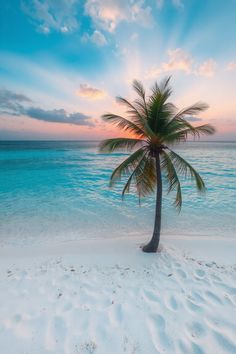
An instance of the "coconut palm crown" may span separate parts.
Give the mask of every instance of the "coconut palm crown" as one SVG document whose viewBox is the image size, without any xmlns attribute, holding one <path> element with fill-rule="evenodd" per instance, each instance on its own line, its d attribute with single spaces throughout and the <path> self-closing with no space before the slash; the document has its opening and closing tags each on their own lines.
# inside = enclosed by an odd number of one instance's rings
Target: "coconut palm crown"
<svg viewBox="0 0 236 354">
<path fill-rule="evenodd" d="M 162 192 L 162 179 L 165 178 L 167 182 L 168 192 L 175 191 L 176 194 L 174 203 L 177 209 L 181 210 L 182 200 L 181 186 L 179 176 L 189 177 L 195 182 L 197 190 L 201 192 L 205 191 L 205 185 L 203 180 L 194 168 L 184 159 L 178 154 L 171 149 L 174 144 L 186 141 L 188 137 L 198 138 L 202 135 L 211 135 L 215 131 L 213 126 L 206 124 L 195 127 L 187 120 L 189 116 L 194 116 L 207 109 L 208 107 L 205 103 L 199 102 L 192 105 L 179 111 L 173 103 L 169 102 L 169 98 L 172 94 L 172 90 L 169 84 L 170 76 L 159 84 L 155 83 L 151 90 L 151 94 L 147 96 L 142 83 L 136 80 L 133 81 L 133 88 L 136 92 L 138 98 L 132 103 L 121 97 L 117 97 L 118 102 L 124 105 L 127 109 L 127 118 L 115 114 L 109 113 L 102 116 L 105 121 L 113 124 L 122 130 L 131 134 L 132 138 L 127 138 L 123 137 L 104 140 L 100 145 L 100 152 L 110 153 L 122 149 L 133 153 L 119 165 L 113 172 L 110 179 L 110 186 L 112 186 L 124 176 L 128 178 L 123 189 L 122 196 L 129 192 L 131 185 L 135 186 L 139 198 L 149 195 L 156 190 L 156 203 L 155 222 L 153 235 L 149 243 L 143 247 L 143 252 L 156 252 L 158 248 L 160 238 L 161 220 Z"/>
</svg>

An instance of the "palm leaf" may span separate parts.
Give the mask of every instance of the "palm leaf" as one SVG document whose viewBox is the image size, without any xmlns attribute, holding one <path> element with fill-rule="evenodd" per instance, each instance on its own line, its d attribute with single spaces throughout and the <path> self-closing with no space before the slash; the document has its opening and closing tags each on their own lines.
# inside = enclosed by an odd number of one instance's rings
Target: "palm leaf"
<svg viewBox="0 0 236 354">
<path fill-rule="evenodd" d="M 100 152 L 110 153 L 116 150 L 123 149 L 130 151 L 138 145 L 142 144 L 146 141 L 140 139 L 122 138 L 111 138 L 113 139 L 108 139 L 101 142 L 99 148 Z"/>
<path fill-rule="evenodd" d="M 190 128 L 185 131 L 185 135 L 191 134 L 195 137 L 200 138 L 201 135 L 211 135 L 215 133 L 215 129 L 212 125 L 208 124 L 206 124 L 199 126 L 195 127 L 191 125 L 191 128 Z"/>
<path fill-rule="evenodd" d="M 161 157 L 162 156 L 161 166 L 167 173 L 166 178 L 168 185 L 168 193 L 169 193 L 174 190 L 176 190 L 176 195 L 174 204 L 176 208 L 180 211 L 181 210 L 182 202 L 182 196 L 181 185 L 175 168 L 168 153 L 166 153 L 163 149 Z"/>
<path fill-rule="evenodd" d="M 151 128 L 155 133 L 160 135 L 165 128 L 167 124 L 173 116 L 175 112 L 174 110 L 175 106 L 172 104 L 166 102 L 170 95 L 172 91 L 169 85 L 170 77 L 166 79 L 159 85 L 156 82 L 152 90 L 152 94 L 149 99 L 148 105 L 149 119 L 149 124 Z"/>
<path fill-rule="evenodd" d="M 124 187 L 122 193 L 123 198 L 126 192 L 127 193 L 128 193 L 132 182 L 136 188 L 138 196 L 139 196 L 139 202 L 142 196 L 143 197 L 144 197 L 154 192 L 156 184 L 156 173 L 154 164 L 153 160 L 150 156 L 144 155 L 137 165 L 136 167 L 129 177 Z"/>
<path fill-rule="evenodd" d="M 118 95 L 117 100 L 118 102 L 128 107 L 127 113 L 129 114 L 133 122 L 143 130 L 145 131 L 146 136 L 151 136 L 149 137 L 155 136 L 154 132 L 152 130 L 149 125 L 147 121 L 147 117 L 145 115 L 144 116 L 142 110 L 141 112 L 132 104 L 127 100 L 126 99 L 119 96 Z"/>
<path fill-rule="evenodd" d="M 200 138 L 201 135 L 210 135 L 214 134 L 215 130 L 215 129 L 212 125 L 208 124 L 203 125 L 195 127 L 190 124 L 185 124 L 185 122 L 177 122 L 179 123 L 175 125 L 175 129 L 179 125 L 179 130 L 177 129 L 173 130 L 175 131 L 169 134 L 170 135 L 165 136 L 165 139 L 164 139 L 166 143 L 173 143 L 182 141 L 186 141 L 189 135 L 193 136 L 195 138 Z"/>
<path fill-rule="evenodd" d="M 137 80 L 134 80 L 133 83 L 133 87 L 134 89 L 137 93 L 141 99 L 137 99 L 135 100 L 135 104 L 137 108 L 137 110 L 141 110 L 143 116 L 148 120 L 148 112 L 146 98 L 146 94 L 143 86 L 141 82 Z"/>
<path fill-rule="evenodd" d="M 169 149 L 170 153 L 169 152 L 169 156 L 177 172 L 183 175 L 185 178 L 190 177 L 194 180 L 195 180 L 196 186 L 198 190 L 198 191 L 203 192 L 205 191 L 205 186 L 204 182 L 201 177 L 193 167 L 184 159 L 176 153 L 173 151 Z"/>
<path fill-rule="evenodd" d="M 154 192 L 156 185 L 156 171 L 155 167 L 154 160 L 149 154 L 148 156 L 144 156 L 143 161 L 141 162 L 143 162 L 136 174 L 136 187 L 139 197 L 144 197 L 149 195 Z"/>
<path fill-rule="evenodd" d="M 208 108 L 208 105 L 202 102 L 197 102 L 197 103 L 181 110 L 172 117 L 172 118 L 169 122 L 166 128 L 169 133 L 176 133 L 181 127 L 181 129 L 186 128 L 192 129 L 194 128 L 184 117 L 189 116 L 196 115 L 205 110 Z"/>
<path fill-rule="evenodd" d="M 205 111 L 209 107 L 206 103 L 202 102 L 198 102 L 194 104 L 186 108 L 185 108 L 178 112 L 174 118 L 175 119 L 184 118 L 186 116 L 190 116 L 199 114 L 201 112 Z"/>
<path fill-rule="evenodd" d="M 121 177 L 132 173 L 143 157 L 146 153 L 146 149 L 143 147 L 136 151 L 125 160 L 117 167 L 115 169 L 112 174 L 110 178 L 110 187 L 112 187 L 115 183 L 121 179 Z"/>
<path fill-rule="evenodd" d="M 127 131 L 141 137 L 145 136 L 145 132 L 142 128 L 142 127 L 121 116 L 109 113 L 102 115 L 103 120 L 107 121 L 112 123 L 119 128 L 125 131 Z"/>
<path fill-rule="evenodd" d="M 143 86 L 141 82 L 137 80 L 134 80 L 133 83 L 133 88 L 141 98 L 145 101 L 145 91 Z"/>
</svg>

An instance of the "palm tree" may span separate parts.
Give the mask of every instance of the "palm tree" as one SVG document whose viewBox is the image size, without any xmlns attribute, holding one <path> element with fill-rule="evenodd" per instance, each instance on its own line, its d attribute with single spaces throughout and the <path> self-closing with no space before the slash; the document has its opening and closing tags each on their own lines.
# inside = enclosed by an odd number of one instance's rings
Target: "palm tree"
<svg viewBox="0 0 236 354">
<path fill-rule="evenodd" d="M 169 84 L 170 76 L 162 81 L 159 86 L 156 82 L 152 88 L 150 96 L 147 97 L 142 83 L 136 80 L 133 81 L 133 87 L 139 97 L 132 103 L 121 97 L 117 97 L 118 102 L 124 105 L 127 109 L 128 119 L 118 115 L 109 113 L 102 116 L 106 122 L 110 122 L 124 131 L 131 133 L 132 137 L 128 138 L 123 137 L 104 140 L 100 145 L 100 152 L 111 153 L 116 150 L 125 149 L 133 152 L 130 156 L 121 163 L 113 172 L 110 179 L 110 185 L 111 187 L 124 176 L 129 176 L 122 192 L 122 197 L 129 192 L 132 184 L 135 186 L 139 199 L 153 193 L 156 189 L 156 201 L 155 222 L 153 235 L 149 243 L 143 247 L 143 252 L 156 252 L 158 248 L 160 238 L 161 220 L 162 196 L 162 181 L 163 177 L 167 180 L 168 192 L 175 190 L 176 194 L 174 203 L 176 207 L 180 211 L 182 203 L 182 196 L 179 175 L 190 178 L 195 181 L 196 187 L 200 192 L 205 191 L 205 185 L 203 180 L 194 168 L 184 159 L 170 148 L 174 144 L 186 141 L 188 137 L 199 138 L 201 134 L 210 135 L 216 131 L 211 125 L 206 124 L 195 127 L 188 121 L 188 117 L 196 115 L 209 107 L 205 103 L 199 102 L 193 105 L 178 111 L 175 105 L 167 100 L 171 97 L 172 90 Z"/>
</svg>

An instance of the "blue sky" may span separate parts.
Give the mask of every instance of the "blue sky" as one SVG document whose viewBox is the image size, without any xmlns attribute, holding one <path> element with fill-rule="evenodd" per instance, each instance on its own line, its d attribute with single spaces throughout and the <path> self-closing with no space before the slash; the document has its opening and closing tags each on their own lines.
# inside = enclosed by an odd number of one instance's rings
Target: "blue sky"
<svg viewBox="0 0 236 354">
<path fill-rule="evenodd" d="M 131 82 L 135 78 L 142 80 L 147 88 L 164 76 L 172 75 L 172 84 L 175 91 L 172 99 L 180 107 L 202 100 L 210 104 L 210 109 L 200 118 L 215 125 L 218 131 L 213 139 L 236 140 L 236 104 L 235 95 L 236 73 L 236 48 L 235 44 L 236 32 L 236 0 L 142 0 L 138 1 L 126 0 L 17 0 L 1 3 L 0 20 L 0 139 L 98 139 L 118 133 L 101 122 L 101 114 L 108 111 L 123 113 L 114 98 L 120 94 L 132 100 Z"/>
</svg>

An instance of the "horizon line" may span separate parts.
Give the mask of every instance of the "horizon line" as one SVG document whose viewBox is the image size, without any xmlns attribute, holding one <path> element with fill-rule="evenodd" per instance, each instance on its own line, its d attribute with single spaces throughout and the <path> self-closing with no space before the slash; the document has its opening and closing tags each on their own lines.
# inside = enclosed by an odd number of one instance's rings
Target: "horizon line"
<svg viewBox="0 0 236 354">
<path fill-rule="evenodd" d="M 102 139 L 96 140 L 98 139 L 5 139 L 0 139 L 0 143 L 5 142 L 100 142 L 107 139 Z M 198 139 L 200 140 L 188 140 L 184 142 L 186 143 L 190 142 L 199 143 L 223 143 L 236 143 L 236 140 L 202 140 Z"/>
</svg>

